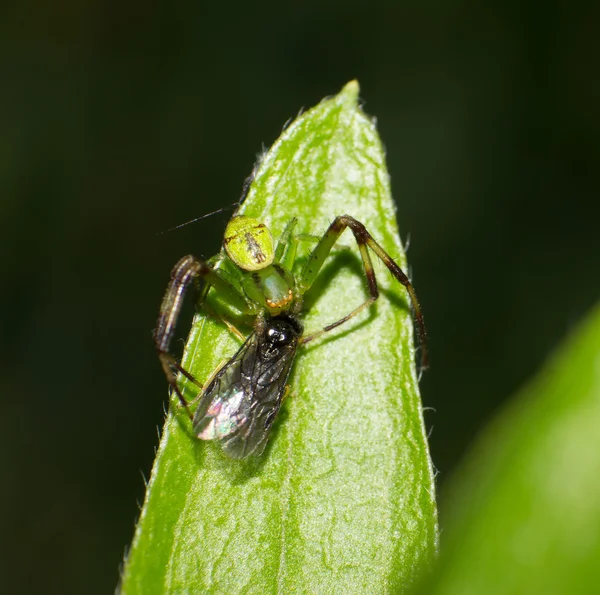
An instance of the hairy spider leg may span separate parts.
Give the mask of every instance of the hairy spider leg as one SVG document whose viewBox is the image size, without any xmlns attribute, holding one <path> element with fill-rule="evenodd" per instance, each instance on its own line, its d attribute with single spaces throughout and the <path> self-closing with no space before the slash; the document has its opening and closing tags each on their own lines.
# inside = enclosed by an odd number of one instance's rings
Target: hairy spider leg
<svg viewBox="0 0 600 595">
<path fill-rule="evenodd" d="M 202 384 L 179 364 L 170 352 L 170 343 L 174 334 L 176 325 L 186 293 L 191 284 L 203 299 L 211 286 L 227 297 L 231 305 L 242 312 L 247 313 L 250 309 L 246 299 L 219 271 L 206 262 L 192 255 L 188 255 L 179 260 L 171 272 L 171 278 L 162 302 L 154 335 L 155 344 L 163 370 L 170 386 L 187 412 L 189 417 L 193 420 L 188 404 L 177 384 L 176 371 L 201 388 Z M 205 286 L 200 291 L 199 284 L 200 279 L 205 281 Z M 243 336 L 231 325 L 235 329 L 234 333 Z"/>
<path fill-rule="evenodd" d="M 280 264 L 287 269 L 291 271 L 291 268 L 295 259 L 296 249 L 297 244 L 296 237 L 292 235 L 293 229 L 297 223 L 297 218 L 293 217 L 288 223 L 278 240 L 275 252 L 274 261 Z"/>
<path fill-rule="evenodd" d="M 322 237 L 307 261 L 301 274 L 298 283 L 302 295 L 313 285 L 327 257 L 340 236 L 347 227 L 351 229 L 359 249 L 368 285 L 370 297 L 362 304 L 341 319 L 326 326 L 322 330 L 305 337 L 300 341 L 304 344 L 345 323 L 371 304 L 378 298 L 379 294 L 375 273 L 368 250 L 369 247 L 385 265 L 396 279 L 405 287 L 409 294 L 418 328 L 419 340 L 422 349 L 421 368 L 425 369 L 428 364 L 428 355 L 426 347 L 426 333 L 424 321 L 417 295 L 408 277 L 389 255 L 374 239 L 362 223 L 348 215 L 341 215 L 336 218 Z"/>
<path fill-rule="evenodd" d="M 275 256 L 275 261 L 289 271 L 293 270 L 296 259 L 297 250 L 299 242 L 312 242 L 316 244 L 321 240 L 320 236 L 304 233 L 292 235 L 293 229 L 297 222 L 297 218 L 295 216 L 286 226 L 278 241 Z"/>
</svg>

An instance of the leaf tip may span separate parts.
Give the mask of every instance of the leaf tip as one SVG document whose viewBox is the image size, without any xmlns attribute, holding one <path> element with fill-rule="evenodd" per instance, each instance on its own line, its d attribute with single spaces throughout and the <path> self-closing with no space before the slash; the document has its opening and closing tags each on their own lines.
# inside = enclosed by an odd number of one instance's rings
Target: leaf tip
<svg viewBox="0 0 600 595">
<path fill-rule="evenodd" d="M 355 79 L 348 82 L 342 89 L 340 93 L 340 97 L 343 97 L 347 101 L 356 104 L 358 100 L 360 88 L 358 81 Z"/>
</svg>

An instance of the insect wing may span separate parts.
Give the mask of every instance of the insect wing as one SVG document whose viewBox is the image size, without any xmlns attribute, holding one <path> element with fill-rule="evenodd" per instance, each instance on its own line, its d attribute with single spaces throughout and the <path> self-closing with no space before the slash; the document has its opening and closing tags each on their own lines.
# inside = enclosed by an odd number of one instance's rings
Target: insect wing
<svg viewBox="0 0 600 595">
<path fill-rule="evenodd" d="M 238 459 L 253 454 L 260 454 L 264 449 L 273 422 L 279 410 L 286 383 L 297 347 L 297 341 L 275 350 L 264 350 L 266 339 L 264 334 L 253 333 L 228 363 L 217 374 L 204 393 L 194 417 L 194 432 L 200 439 L 209 440 L 213 439 L 220 440 L 227 455 Z"/>
<path fill-rule="evenodd" d="M 246 426 L 241 427 L 239 432 L 232 433 L 223 440 L 223 447 L 228 456 L 235 458 L 242 458 L 252 454 L 258 455 L 263 452 L 273 423 L 280 408 L 287 381 L 296 351 L 297 344 L 290 345 L 280 351 L 270 361 L 266 361 L 260 356 L 260 342 L 255 359 L 245 358 L 242 363 L 242 374 L 249 382 L 248 392 L 249 396 L 249 413 Z"/>
<path fill-rule="evenodd" d="M 256 351 L 257 337 L 253 332 L 232 358 L 216 375 L 202 394 L 199 405 L 195 413 L 193 423 L 193 430 L 197 437 L 204 440 L 222 439 L 234 432 L 241 426 L 245 424 L 249 413 L 247 384 L 242 375 L 242 363 L 245 357 Z"/>
</svg>

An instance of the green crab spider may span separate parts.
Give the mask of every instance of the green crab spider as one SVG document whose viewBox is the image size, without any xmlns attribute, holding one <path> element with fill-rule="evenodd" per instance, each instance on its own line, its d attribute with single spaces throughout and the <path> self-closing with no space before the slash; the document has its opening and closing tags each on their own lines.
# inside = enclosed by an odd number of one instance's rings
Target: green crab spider
<svg viewBox="0 0 600 595">
<path fill-rule="evenodd" d="M 322 237 L 292 234 L 298 219 L 290 220 L 276 245 L 267 226 L 256 219 L 241 215 L 233 217 L 227 225 L 223 242 L 223 251 L 207 261 L 189 255 L 182 258 L 172 270 L 171 279 L 161 305 L 154 338 L 160 361 L 168 382 L 191 419 L 194 433 L 200 439 L 222 441 L 226 454 L 234 458 L 261 453 L 285 392 L 286 383 L 297 348 L 347 322 L 373 303 L 380 296 L 370 253 L 374 253 L 408 292 L 417 325 L 422 352 L 421 369 L 427 366 L 426 331 L 418 298 L 409 278 L 359 221 L 348 215 L 337 216 Z M 214 315 L 206 303 L 207 294 L 212 287 L 227 304 L 243 314 L 255 317 L 254 330 L 230 361 L 215 373 L 200 394 L 200 404 L 193 416 L 177 382 L 178 372 L 200 387 L 200 383 L 176 361 L 169 349 L 185 296 L 191 286 L 195 288 L 199 306 Z M 329 254 L 346 228 L 350 228 L 358 245 L 369 290 L 369 298 L 342 318 L 305 337 L 299 318 L 303 308 L 303 298 L 313 285 Z M 302 240 L 316 241 L 316 245 L 297 276 L 293 274 L 298 243 Z M 224 322 L 230 330 L 243 339 L 243 335 L 224 317 Z"/>
</svg>

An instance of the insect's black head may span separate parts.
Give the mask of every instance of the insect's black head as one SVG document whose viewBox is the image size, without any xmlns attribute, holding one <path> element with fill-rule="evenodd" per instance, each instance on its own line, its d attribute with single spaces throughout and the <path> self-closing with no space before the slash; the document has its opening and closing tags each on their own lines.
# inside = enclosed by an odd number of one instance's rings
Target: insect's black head
<svg viewBox="0 0 600 595">
<path fill-rule="evenodd" d="M 267 320 L 264 335 L 264 352 L 267 357 L 280 349 L 297 343 L 303 331 L 302 326 L 297 319 L 287 314 L 281 314 Z"/>
<path fill-rule="evenodd" d="M 275 345 L 286 345 L 299 339 L 303 331 L 302 326 L 296 318 L 286 314 L 282 314 L 271 318 L 266 323 L 265 335 L 268 341 Z"/>
</svg>

